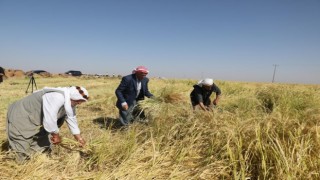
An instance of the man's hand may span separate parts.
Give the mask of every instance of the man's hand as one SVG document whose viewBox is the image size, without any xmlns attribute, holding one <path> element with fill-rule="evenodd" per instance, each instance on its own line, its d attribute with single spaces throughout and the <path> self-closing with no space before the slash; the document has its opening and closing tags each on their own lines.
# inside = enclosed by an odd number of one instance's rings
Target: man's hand
<svg viewBox="0 0 320 180">
<path fill-rule="evenodd" d="M 220 99 L 214 99 L 213 101 L 213 105 L 217 106 L 216 105 L 218 104 L 219 100 Z"/>
<path fill-rule="evenodd" d="M 208 111 L 212 112 L 213 110 L 212 106 L 206 106 L 206 111 Z"/>
<path fill-rule="evenodd" d="M 203 102 L 200 102 L 199 105 L 202 110 L 207 111 L 207 106 L 204 105 Z"/>
<path fill-rule="evenodd" d="M 123 104 L 125 105 L 122 105 L 123 110 L 128 110 L 128 104 Z"/>
<path fill-rule="evenodd" d="M 148 98 L 156 100 L 157 98 L 155 96 L 151 96 Z"/>
<path fill-rule="evenodd" d="M 81 147 L 84 147 L 86 143 L 84 139 L 82 138 L 80 134 L 75 134 L 74 137 L 80 144 Z"/>
<path fill-rule="evenodd" d="M 61 139 L 59 135 L 60 134 L 51 133 L 51 137 L 52 135 L 51 140 L 51 141 L 53 144 L 57 144 L 61 143 Z"/>
</svg>

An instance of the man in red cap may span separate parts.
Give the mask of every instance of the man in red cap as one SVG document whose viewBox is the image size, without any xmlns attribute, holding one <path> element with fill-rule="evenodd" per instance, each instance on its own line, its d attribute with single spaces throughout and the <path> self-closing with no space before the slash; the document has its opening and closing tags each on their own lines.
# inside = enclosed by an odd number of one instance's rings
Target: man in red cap
<svg viewBox="0 0 320 180">
<path fill-rule="evenodd" d="M 124 125 L 128 125 L 133 121 L 135 117 L 134 117 L 133 113 L 137 108 L 137 102 L 144 99 L 145 96 L 149 98 L 153 96 L 154 95 L 150 93 L 148 89 L 148 85 L 149 79 L 146 77 L 149 72 L 147 68 L 143 66 L 139 66 L 133 70 L 132 74 L 123 77 L 120 84 L 116 90 L 115 92 L 118 100 L 117 101 L 116 105 L 119 110 L 120 118 L 121 123 Z"/>
</svg>

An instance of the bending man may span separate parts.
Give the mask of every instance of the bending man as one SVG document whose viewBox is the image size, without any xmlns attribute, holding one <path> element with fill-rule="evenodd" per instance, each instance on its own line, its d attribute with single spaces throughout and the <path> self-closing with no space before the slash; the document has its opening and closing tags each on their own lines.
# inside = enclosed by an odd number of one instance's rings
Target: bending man
<svg viewBox="0 0 320 180">
<path fill-rule="evenodd" d="M 51 134 L 51 142 L 54 144 L 58 144 L 62 141 L 59 135 L 59 128 L 63 123 L 66 117 L 67 124 L 75 139 L 79 142 L 81 146 L 85 146 L 85 141 L 81 136 L 76 117 L 75 107 L 80 104 L 87 101 L 89 97 L 87 90 L 85 88 L 76 86 L 71 87 L 57 88 L 45 88 L 34 93 L 20 100 L 15 102 L 11 105 L 9 107 L 7 115 L 7 132 L 9 144 L 9 148 L 16 152 L 18 159 L 16 159 L 20 162 L 26 159 L 35 152 L 42 152 L 50 149 L 49 134 Z"/>
<path fill-rule="evenodd" d="M 195 85 L 192 87 L 194 88 L 190 95 L 192 105 L 194 110 L 198 108 L 200 108 L 205 111 L 210 110 L 211 110 L 212 104 L 215 105 L 217 105 L 219 101 L 221 93 L 221 91 L 218 86 L 213 83 L 213 79 L 206 78 L 206 79 L 200 81 Z M 211 102 L 210 97 L 213 92 L 215 92 L 216 96 L 212 103 Z"/>
</svg>

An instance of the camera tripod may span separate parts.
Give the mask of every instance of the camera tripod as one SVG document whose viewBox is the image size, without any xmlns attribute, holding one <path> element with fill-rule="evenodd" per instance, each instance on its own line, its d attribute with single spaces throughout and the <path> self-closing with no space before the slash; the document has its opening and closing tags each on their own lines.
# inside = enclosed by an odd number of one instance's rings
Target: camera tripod
<svg viewBox="0 0 320 180">
<path fill-rule="evenodd" d="M 28 90 L 31 83 L 31 93 L 33 93 L 33 87 L 34 85 L 37 90 L 37 87 L 34 76 L 32 75 L 31 74 L 30 80 L 28 86 L 26 90 L 26 95 L 28 92 Z"/>
</svg>

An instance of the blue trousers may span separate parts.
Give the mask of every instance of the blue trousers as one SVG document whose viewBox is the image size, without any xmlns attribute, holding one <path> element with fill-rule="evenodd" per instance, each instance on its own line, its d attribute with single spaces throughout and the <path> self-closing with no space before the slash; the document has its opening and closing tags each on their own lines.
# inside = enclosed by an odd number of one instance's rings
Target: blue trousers
<svg viewBox="0 0 320 180">
<path fill-rule="evenodd" d="M 133 122 L 134 118 L 135 118 L 133 114 L 133 112 L 135 108 L 137 105 L 136 101 L 134 101 L 132 105 L 129 106 L 128 110 L 119 109 L 119 111 L 120 117 L 119 117 L 122 124 L 126 126 L 127 125 L 128 125 Z"/>
</svg>

